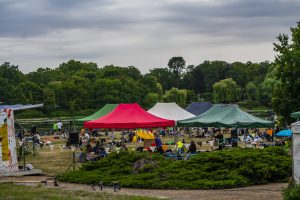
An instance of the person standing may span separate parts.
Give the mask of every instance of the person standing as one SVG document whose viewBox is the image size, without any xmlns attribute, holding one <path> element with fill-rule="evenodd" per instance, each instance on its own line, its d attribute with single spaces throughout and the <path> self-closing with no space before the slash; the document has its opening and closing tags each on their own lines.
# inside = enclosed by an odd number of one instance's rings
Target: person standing
<svg viewBox="0 0 300 200">
<path fill-rule="evenodd" d="M 57 124 L 58 133 L 61 134 L 62 129 L 63 125 L 63 124 L 60 119 Z"/>
</svg>

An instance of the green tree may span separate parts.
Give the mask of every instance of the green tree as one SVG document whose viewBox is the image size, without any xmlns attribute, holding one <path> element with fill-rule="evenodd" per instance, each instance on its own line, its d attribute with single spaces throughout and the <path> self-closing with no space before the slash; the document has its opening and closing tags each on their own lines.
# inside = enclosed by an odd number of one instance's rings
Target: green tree
<svg viewBox="0 0 300 200">
<path fill-rule="evenodd" d="M 256 85 L 252 82 L 249 82 L 246 86 L 246 91 L 247 99 L 250 100 L 255 100 L 256 98 L 257 89 Z"/>
<path fill-rule="evenodd" d="M 155 69 L 150 69 L 150 73 L 149 73 L 144 76 L 151 76 L 156 77 L 157 80 L 161 85 L 164 91 L 167 90 L 168 90 L 175 86 L 174 81 L 175 80 L 174 75 L 168 68 L 153 68 Z"/>
<path fill-rule="evenodd" d="M 159 94 L 155 93 L 149 93 L 145 96 L 143 104 L 145 108 L 149 109 L 155 105 L 156 103 L 160 101 L 161 97 Z"/>
<path fill-rule="evenodd" d="M 224 103 L 237 102 L 240 98 L 240 94 L 241 90 L 237 84 L 232 78 L 228 78 L 215 83 L 213 86 L 213 97 L 215 102 L 220 103 L 218 102 Z"/>
<path fill-rule="evenodd" d="M 280 81 L 279 81 L 274 78 L 266 78 L 263 83 L 259 86 L 257 94 L 258 101 L 263 104 L 267 106 L 271 106 L 272 102 L 272 96 L 274 92 L 275 88 L 279 87 Z"/>
<path fill-rule="evenodd" d="M 292 35 L 291 44 L 289 43 L 289 39 L 288 35 L 284 34 L 280 34 L 277 38 L 279 42 L 274 44 L 274 49 L 277 54 L 275 60 L 276 65 L 277 69 L 277 79 L 282 83 L 274 90 L 273 101 L 272 100 L 274 109 L 278 114 L 283 116 L 286 122 L 290 122 L 290 113 L 295 111 L 299 111 L 300 107 L 300 59 L 300 22 L 298 22 L 296 27 L 291 29 Z"/>
<path fill-rule="evenodd" d="M 173 57 L 169 60 L 168 65 L 169 68 L 175 76 L 176 78 L 176 84 L 177 88 L 178 88 L 180 77 L 180 76 L 183 71 L 185 67 L 185 59 L 184 61 L 183 57 Z"/>
<path fill-rule="evenodd" d="M 45 113 L 49 113 L 55 110 L 56 106 L 56 104 L 55 93 L 49 88 L 45 88 L 43 91 L 43 102 L 44 104 L 43 109 Z"/>
<path fill-rule="evenodd" d="M 163 97 L 164 102 L 174 102 L 183 107 L 186 105 L 186 99 L 187 95 L 186 90 L 180 90 L 177 88 L 173 88 L 165 92 L 164 96 Z"/>
<path fill-rule="evenodd" d="M 213 62 L 208 61 L 204 61 L 203 63 L 199 65 L 200 70 L 204 79 L 202 82 L 204 83 L 205 92 L 210 93 L 212 92 L 212 87 L 214 83 L 227 78 L 230 70 L 230 66 L 227 62 L 223 61 L 211 61 Z M 197 66 L 195 69 L 196 69 L 199 67 Z"/>
</svg>

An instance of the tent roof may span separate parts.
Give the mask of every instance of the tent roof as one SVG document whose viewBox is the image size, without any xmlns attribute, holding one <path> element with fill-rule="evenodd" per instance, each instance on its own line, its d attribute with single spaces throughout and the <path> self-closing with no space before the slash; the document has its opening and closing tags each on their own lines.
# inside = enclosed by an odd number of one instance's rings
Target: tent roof
<svg viewBox="0 0 300 200">
<path fill-rule="evenodd" d="M 291 117 L 296 118 L 300 118 L 300 111 L 292 113 L 291 112 Z"/>
<path fill-rule="evenodd" d="M 287 130 L 281 130 L 280 132 L 276 133 L 276 136 L 279 137 L 291 137 L 292 135 L 292 131 L 289 129 L 285 129 Z"/>
<path fill-rule="evenodd" d="M 273 127 L 274 123 L 271 121 L 264 120 L 249 114 L 242 110 L 236 105 L 231 105 L 217 104 L 210 109 L 204 113 L 198 116 L 189 119 L 177 121 L 177 126 L 202 127 L 226 127 L 247 128 L 262 128 Z"/>
<path fill-rule="evenodd" d="M 106 115 L 96 120 L 90 121 L 84 123 L 84 127 L 91 128 L 125 128 L 123 129 L 132 128 L 142 128 L 161 127 L 174 126 L 176 121 L 164 119 L 155 116 L 147 112 L 140 107 L 137 103 L 132 103 L 134 104 L 119 104 L 113 111 Z"/>
<path fill-rule="evenodd" d="M 176 120 L 174 121 L 186 119 L 196 116 L 183 109 L 175 103 L 156 103 L 152 108 L 148 110 L 149 113 L 158 117 L 160 117 L 165 119 Z"/>
<path fill-rule="evenodd" d="M 15 111 L 16 110 L 21 110 L 35 108 L 39 107 L 43 107 L 43 104 L 29 104 L 27 105 L 18 104 L 14 105 L 0 105 L 0 111 L 7 109 L 11 109 Z"/>
<path fill-rule="evenodd" d="M 101 108 L 101 109 L 90 115 L 84 118 L 79 119 L 75 120 L 81 122 L 94 120 L 106 115 L 107 114 L 114 110 L 118 105 L 119 104 L 106 104 L 106 105 Z"/>
<path fill-rule="evenodd" d="M 214 105 L 209 102 L 193 102 L 191 103 L 187 106 L 185 110 L 197 116 L 205 112 L 211 108 Z"/>
</svg>

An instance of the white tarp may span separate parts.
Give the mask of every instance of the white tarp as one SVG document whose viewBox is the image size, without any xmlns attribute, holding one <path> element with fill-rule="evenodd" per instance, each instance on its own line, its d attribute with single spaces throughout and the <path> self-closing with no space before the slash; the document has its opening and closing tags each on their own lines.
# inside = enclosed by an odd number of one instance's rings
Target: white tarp
<svg viewBox="0 0 300 200">
<path fill-rule="evenodd" d="M 300 185 L 300 121 L 299 121 L 292 124 L 291 127 L 293 134 L 293 175 L 294 179 L 298 185 L 299 183 Z"/>
<path fill-rule="evenodd" d="M 0 105 L 0 111 L 3 111 L 7 109 L 10 109 L 15 111 L 16 110 L 21 110 L 34 108 L 43 107 L 43 104 L 29 104 L 27 105 L 18 104 L 14 105 Z"/>
<path fill-rule="evenodd" d="M 195 116 L 182 108 L 175 103 L 156 103 L 152 108 L 148 110 L 148 112 L 158 117 L 171 120 L 176 120 L 174 121 L 180 120 L 187 119 Z"/>
<path fill-rule="evenodd" d="M 14 124 L 14 115 L 12 109 L 8 109 L 3 112 L 0 112 L 0 135 L 2 139 L 0 143 L 0 174 L 10 173 L 19 171 L 18 170 L 17 154 L 16 149 L 15 131 Z"/>
</svg>

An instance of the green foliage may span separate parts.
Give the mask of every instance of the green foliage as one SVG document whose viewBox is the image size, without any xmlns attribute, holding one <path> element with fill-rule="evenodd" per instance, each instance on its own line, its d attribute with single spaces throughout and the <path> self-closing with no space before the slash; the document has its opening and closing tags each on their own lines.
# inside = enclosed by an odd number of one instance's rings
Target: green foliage
<svg viewBox="0 0 300 200">
<path fill-rule="evenodd" d="M 169 60 L 168 65 L 169 68 L 175 76 L 176 78 L 176 86 L 178 89 L 179 84 L 179 80 L 182 72 L 185 68 L 185 59 L 184 61 L 183 57 L 173 57 Z"/>
<path fill-rule="evenodd" d="M 300 198 L 300 186 L 294 186 L 296 187 L 288 188 L 284 189 L 283 194 L 283 200 L 299 200 Z"/>
<path fill-rule="evenodd" d="M 240 92 L 241 90 L 234 80 L 231 78 L 227 78 L 229 79 L 225 79 L 218 82 L 213 85 L 213 95 L 214 101 L 218 103 L 220 102 L 224 103 L 235 102 L 239 101 L 240 97 Z"/>
<path fill-rule="evenodd" d="M 50 116 L 56 116 L 60 114 L 77 115 L 81 110 L 94 109 L 101 107 L 107 103 L 129 103 L 136 102 L 145 108 L 149 108 L 158 101 L 175 102 L 184 107 L 191 102 L 196 101 L 212 101 L 213 84 L 221 80 L 228 78 L 233 78 L 241 88 L 240 97 L 246 96 L 246 85 L 251 82 L 258 86 L 258 99 L 266 105 L 270 105 L 271 93 L 266 92 L 273 89 L 277 85 L 271 84 L 270 90 L 270 84 L 265 77 L 274 79 L 275 70 L 271 71 L 275 66 L 271 63 L 266 62 L 260 63 L 244 63 L 236 62 L 232 64 L 224 61 L 206 61 L 196 66 L 190 65 L 185 69 L 185 60 L 181 57 L 174 57 L 169 60 L 168 66 L 164 68 L 155 68 L 150 70 L 150 72 L 144 75 L 135 66 L 124 67 L 109 65 L 102 68 L 91 62 L 82 62 L 73 60 L 60 64 L 56 69 L 44 68 L 38 68 L 36 71 L 25 74 L 19 71 L 17 66 L 5 63 L 0 66 L 0 101 L 4 104 L 23 104 L 44 103 L 43 113 Z M 230 99 L 220 100 L 233 102 L 240 98 L 233 100 L 231 96 Z M 42 116 L 37 111 L 35 117 Z M 266 83 L 262 84 L 264 78 Z M 180 90 L 175 90 L 171 88 L 177 88 Z"/>
<path fill-rule="evenodd" d="M 115 194 L 110 194 L 107 192 L 94 192 L 81 190 L 77 190 L 73 189 L 65 190 L 57 188 L 49 188 L 40 186 L 30 186 L 10 184 L 0 183 L 0 199 L 23 200 L 39 200 L 43 199 L 52 200 L 88 200 L 93 199 L 116 200 L 155 200 L 155 198 L 138 196 L 134 196 Z"/>
<path fill-rule="evenodd" d="M 176 161 L 167 159 L 160 155 L 149 153 L 131 153 L 121 152 L 118 154 L 114 153 L 105 158 L 95 162 L 85 164 L 77 171 L 63 174 L 60 179 L 63 181 L 88 184 L 95 183 L 101 180 L 107 185 L 111 184 L 114 181 L 119 181 L 123 187 L 148 188 L 155 188 L 162 189 L 166 188 L 179 189 L 196 189 L 205 188 L 209 189 L 216 188 L 230 188 L 256 184 L 261 184 L 274 181 L 278 181 L 287 179 L 291 172 L 291 159 L 283 148 L 271 147 L 260 150 L 258 149 L 234 149 L 212 152 L 201 153 L 192 157 L 190 160 L 182 160 Z M 135 163 L 143 158 L 153 164 L 147 164 L 138 171 L 133 167 Z"/>
<path fill-rule="evenodd" d="M 158 102 L 161 100 L 159 99 L 161 99 L 159 94 L 155 93 L 148 93 L 145 98 L 144 101 L 144 105 L 148 105 L 149 106 L 148 109 L 152 107 Z"/>
<path fill-rule="evenodd" d="M 274 50 L 278 53 L 275 60 L 276 65 L 277 69 L 277 78 L 281 83 L 274 91 L 272 103 L 273 101 L 274 110 L 279 114 L 283 116 L 286 122 L 291 122 L 290 113 L 294 112 L 299 110 L 300 106 L 300 70 L 300 22 L 298 22 L 296 27 L 291 29 L 292 35 L 291 44 L 289 43 L 289 39 L 287 35 L 281 34 L 277 37 L 278 43 L 274 45 Z"/>
<path fill-rule="evenodd" d="M 247 99 L 250 100 L 255 100 L 256 98 L 256 94 L 257 88 L 253 82 L 249 82 L 246 87 L 246 91 Z"/>
<path fill-rule="evenodd" d="M 186 90 L 180 90 L 176 88 L 173 88 L 165 92 L 165 95 L 163 97 L 164 102 L 175 102 L 179 105 L 183 107 L 184 105 L 185 107 L 185 105 L 187 94 Z"/>
<path fill-rule="evenodd" d="M 263 83 L 259 86 L 257 94 L 258 101 L 265 105 L 270 106 L 272 102 L 272 96 L 274 92 L 274 91 L 278 86 L 279 88 L 280 82 L 274 78 L 266 78 Z"/>
</svg>

